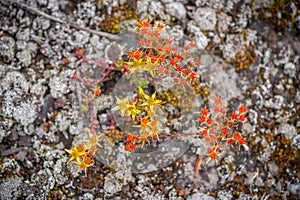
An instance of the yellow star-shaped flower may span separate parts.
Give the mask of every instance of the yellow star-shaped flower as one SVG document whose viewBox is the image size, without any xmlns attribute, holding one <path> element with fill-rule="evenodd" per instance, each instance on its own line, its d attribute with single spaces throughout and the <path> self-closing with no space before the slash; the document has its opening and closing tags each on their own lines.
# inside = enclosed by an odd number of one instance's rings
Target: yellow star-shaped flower
<svg viewBox="0 0 300 200">
<path fill-rule="evenodd" d="M 116 97 L 118 105 L 111 110 L 120 110 L 121 114 L 121 116 L 125 116 L 125 115 L 128 110 L 129 105 L 128 102 L 128 96 L 123 100 L 121 100 L 117 97 Z"/>
<path fill-rule="evenodd" d="M 143 60 L 142 58 L 138 59 L 134 58 L 133 61 L 128 62 L 124 62 L 130 67 L 131 71 L 132 74 L 135 70 L 137 70 L 141 69 L 141 68 L 143 65 Z"/>
<path fill-rule="evenodd" d="M 148 71 L 153 78 L 154 78 L 155 75 L 153 69 L 155 69 L 157 66 L 157 64 L 152 63 L 149 56 L 148 55 L 145 63 L 143 67 L 142 66 L 142 71 Z"/>
<path fill-rule="evenodd" d="M 85 176 L 87 176 L 87 169 L 88 167 L 92 167 L 94 165 L 94 161 L 89 157 L 84 156 L 82 159 L 82 161 L 80 161 L 77 163 L 76 164 L 79 168 L 78 167 L 78 171 L 83 170 L 85 172 Z"/>
<path fill-rule="evenodd" d="M 156 92 L 154 92 L 151 97 L 145 94 L 144 96 L 146 100 L 147 101 L 140 105 L 143 106 L 148 106 L 152 107 L 161 103 L 163 101 L 155 99 L 156 97 Z"/>
<path fill-rule="evenodd" d="M 65 151 L 67 151 L 71 156 L 71 157 L 67 163 L 69 163 L 74 160 L 76 160 L 77 163 L 80 163 L 80 157 L 86 154 L 85 150 L 80 148 L 79 151 L 77 148 L 75 144 L 74 145 L 74 149 L 72 150 L 65 149 Z"/>
<path fill-rule="evenodd" d="M 138 109 L 137 109 L 135 104 L 129 104 L 128 111 L 130 112 L 132 119 L 133 120 L 134 120 L 136 116 L 140 114 L 142 111 Z"/>
</svg>

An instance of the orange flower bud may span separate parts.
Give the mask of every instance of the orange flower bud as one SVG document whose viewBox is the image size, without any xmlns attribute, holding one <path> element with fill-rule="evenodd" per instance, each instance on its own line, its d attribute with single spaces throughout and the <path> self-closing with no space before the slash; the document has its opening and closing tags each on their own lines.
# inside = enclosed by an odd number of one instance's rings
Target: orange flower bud
<svg viewBox="0 0 300 200">
<path fill-rule="evenodd" d="M 100 89 L 96 89 L 94 92 L 95 95 L 98 96 L 101 94 L 101 90 Z"/>
</svg>

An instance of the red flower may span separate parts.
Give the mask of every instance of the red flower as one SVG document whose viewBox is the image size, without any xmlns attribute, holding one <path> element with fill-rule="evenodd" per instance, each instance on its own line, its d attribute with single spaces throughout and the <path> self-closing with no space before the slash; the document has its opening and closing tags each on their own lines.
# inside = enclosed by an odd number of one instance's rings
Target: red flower
<svg viewBox="0 0 300 200">
<path fill-rule="evenodd" d="M 165 75 L 169 75 L 169 70 L 165 69 L 164 72 Z"/>
<path fill-rule="evenodd" d="M 190 78 L 193 79 L 197 78 L 196 77 L 196 73 L 195 72 L 191 72 L 190 74 Z"/>
<path fill-rule="evenodd" d="M 128 53 L 128 57 L 130 58 L 134 58 L 135 54 L 135 53 L 131 51 L 131 52 Z"/>
<path fill-rule="evenodd" d="M 215 101 L 215 105 L 221 105 L 222 103 L 222 99 L 220 98 L 216 98 Z"/>
<path fill-rule="evenodd" d="M 213 119 L 208 119 L 207 121 L 208 125 L 211 125 L 213 121 L 211 120 Z"/>
<path fill-rule="evenodd" d="M 205 108 L 201 110 L 201 115 L 206 117 L 209 113 L 209 111 Z"/>
<path fill-rule="evenodd" d="M 181 61 L 182 60 L 183 60 L 182 54 L 181 56 L 179 53 L 176 57 L 177 59 Z"/>
<path fill-rule="evenodd" d="M 81 58 L 83 55 L 83 49 L 77 49 L 76 48 L 75 53 L 78 58 Z"/>
<path fill-rule="evenodd" d="M 158 61 L 158 59 L 156 57 L 152 56 L 151 58 L 151 62 L 154 63 Z"/>
<path fill-rule="evenodd" d="M 242 145 L 246 143 L 246 139 L 242 137 L 239 137 L 237 141 L 240 145 Z"/>
<path fill-rule="evenodd" d="M 72 80 L 76 80 L 77 79 L 77 75 L 78 74 L 74 73 L 72 78 L 74 79 Z"/>
<path fill-rule="evenodd" d="M 138 44 L 141 46 L 144 46 L 145 45 L 145 41 L 143 40 L 139 40 Z"/>
<path fill-rule="evenodd" d="M 209 159 L 212 160 L 216 160 L 219 155 L 218 156 L 217 151 L 219 151 L 219 149 L 220 148 L 216 147 L 213 149 L 209 148 L 208 151 Z"/>
<path fill-rule="evenodd" d="M 180 78 L 174 77 L 174 79 L 173 79 L 175 83 L 179 83 L 180 80 L 178 79 Z"/>
<path fill-rule="evenodd" d="M 170 65 L 173 66 L 177 64 L 178 63 L 174 60 L 170 60 Z"/>
<path fill-rule="evenodd" d="M 208 130 L 206 129 L 204 129 L 201 134 L 204 136 L 206 136 L 208 134 Z"/>
<path fill-rule="evenodd" d="M 209 143 L 211 138 L 209 136 L 205 136 L 204 138 L 205 142 Z"/>
<path fill-rule="evenodd" d="M 165 70 L 163 67 L 159 67 L 158 69 L 158 73 L 161 74 L 163 74 Z"/>
<path fill-rule="evenodd" d="M 166 44 L 169 44 L 169 46 L 172 42 L 172 40 L 170 39 L 166 39 Z"/>
<path fill-rule="evenodd" d="M 245 106 L 241 105 L 239 109 L 240 114 L 241 113 L 245 113 L 247 110 L 247 108 Z"/>
<path fill-rule="evenodd" d="M 201 117 L 200 120 L 201 123 L 205 123 L 206 121 L 206 117 Z"/>
<path fill-rule="evenodd" d="M 235 140 L 238 140 L 240 138 L 240 134 L 241 133 L 237 132 L 235 133 L 234 134 L 232 138 Z"/>
<path fill-rule="evenodd" d="M 63 64 L 68 64 L 69 62 L 68 58 L 63 58 L 62 60 Z"/>
<path fill-rule="evenodd" d="M 246 116 L 243 115 L 239 116 L 239 120 L 242 121 L 246 120 L 245 119 L 245 117 Z"/>
<path fill-rule="evenodd" d="M 231 118 L 233 120 L 237 119 L 237 115 L 234 113 L 232 113 Z"/>
<path fill-rule="evenodd" d="M 188 45 L 192 48 L 196 47 L 196 43 L 194 42 L 192 42 Z"/>
<path fill-rule="evenodd" d="M 148 48 L 150 48 L 152 43 L 150 40 L 148 41 L 146 41 L 145 46 Z"/>
<path fill-rule="evenodd" d="M 176 68 L 177 72 L 182 72 L 182 67 L 181 66 L 177 66 Z"/>
<path fill-rule="evenodd" d="M 180 80 L 180 84 L 184 85 L 185 83 L 185 79 L 183 78 L 181 79 Z"/>
<path fill-rule="evenodd" d="M 126 142 L 129 143 L 134 143 L 138 141 L 138 137 L 131 134 L 129 134 L 128 133 Z"/>
<path fill-rule="evenodd" d="M 229 134 L 228 133 L 228 129 L 224 128 L 222 130 L 222 134 L 225 135 Z"/>
<path fill-rule="evenodd" d="M 146 28 L 150 28 L 150 22 L 148 21 L 143 21 L 143 27 Z"/>
<path fill-rule="evenodd" d="M 183 72 L 186 76 L 187 75 L 190 73 L 189 69 L 184 69 Z"/>
<path fill-rule="evenodd" d="M 134 144 L 131 144 L 127 145 L 124 147 L 125 151 L 133 151 L 135 149 L 135 145 Z"/>
<path fill-rule="evenodd" d="M 185 51 L 189 50 L 190 47 L 188 46 L 184 46 L 183 50 L 184 48 L 184 52 Z"/>
<path fill-rule="evenodd" d="M 164 27 L 164 25 L 160 23 L 159 22 L 156 26 L 156 29 L 159 31 L 163 29 Z"/>
<path fill-rule="evenodd" d="M 223 108 L 221 108 L 220 112 L 224 115 L 226 112 L 227 111 Z"/>
<path fill-rule="evenodd" d="M 139 21 L 138 23 L 137 21 L 136 27 L 140 29 L 145 28 L 145 29 L 150 28 L 150 24 L 151 26 L 150 22 L 146 21 Z"/>
<path fill-rule="evenodd" d="M 214 108 L 214 112 L 217 112 L 215 113 L 221 112 L 221 110 L 219 106 L 218 106 Z"/>
</svg>

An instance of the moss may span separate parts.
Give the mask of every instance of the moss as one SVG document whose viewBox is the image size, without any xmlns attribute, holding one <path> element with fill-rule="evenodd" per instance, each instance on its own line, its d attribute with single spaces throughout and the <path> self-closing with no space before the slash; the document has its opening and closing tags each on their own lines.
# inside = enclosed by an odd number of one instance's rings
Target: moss
<svg viewBox="0 0 300 200">
<path fill-rule="evenodd" d="M 238 71 L 245 69 L 248 69 L 255 63 L 256 59 L 255 46 L 253 45 L 246 45 L 237 53 L 236 53 L 235 57 L 230 60 L 232 65 L 236 68 L 237 72 Z M 245 34 L 244 37 L 246 37 Z"/>
<path fill-rule="evenodd" d="M 279 167 L 279 176 L 277 176 L 277 179 L 283 178 L 286 180 L 290 179 L 289 178 L 289 174 L 287 173 L 287 169 L 291 169 L 289 170 L 291 171 L 295 170 L 298 174 L 300 173 L 300 169 L 299 165 L 300 155 L 299 151 L 295 149 L 291 146 L 292 141 L 288 139 L 282 134 L 281 134 L 274 137 L 274 140 L 276 148 L 275 149 L 271 155 L 271 160 L 275 162 Z"/>
<path fill-rule="evenodd" d="M 98 25 L 103 31 L 115 34 L 120 33 L 120 27 L 121 23 L 127 20 L 136 19 L 140 18 L 139 17 L 139 16 L 135 11 L 136 4 L 135 6 L 134 4 L 133 6 L 132 1 L 128 0 L 123 4 L 122 4 L 118 7 L 113 7 L 112 9 L 112 13 L 109 15 L 107 12 L 107 7 L 103 6 L 101 14 L 105 15 L 105 19 Z M 100 5 L 104 5 L 103 4 L 100 0 Z"/>
<path fill-rule="evenodd" d="M 210 92 L 209 88 L 205 87 L 200 85 L 199 81 L 192 80 L 194 81 L 191 82 L 191 86 L 194 92 L 197 97 L 199 96 L 203 97 L 201 98 L 209 97 L 210 93 Z"/>
<path fill-rule="evenodd" d="M 298 15 L 300 10 L 300 8 L 299 10 L 300 4 L 298 0 L 274 0 L 274 4 L 264 10 L 261 11 L 258 16 L 259 19 L 265 21 L 269 22 L 273 26 L 276 31 L 286 31 L 290 21 L 294 27 L 297 27 L 295 23 L 295 16 L 293 16 L 291 10 L 290 6 L 292 3 L 296 6 Z M 266 13 L 270 13 L 270 16 L 267 16 Z M 280 19 L 278 14 L 282 14 Z"/>
</svg>

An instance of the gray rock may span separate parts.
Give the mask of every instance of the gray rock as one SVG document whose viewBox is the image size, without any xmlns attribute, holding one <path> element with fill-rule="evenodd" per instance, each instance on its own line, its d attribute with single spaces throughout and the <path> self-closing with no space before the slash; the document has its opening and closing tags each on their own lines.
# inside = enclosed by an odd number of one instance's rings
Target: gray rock
<svg viewBox="0 0 300 200">
<path fill-rule="evenodd" d="M 111 62 L 111 63 L 119 59 L 123 53 L 123 49 L 120 45 L 115 42 L 113 42 L 111 43 L 106 46 L 105 51 L 104 49 L 106 61 Z"/>
<path fill-rule="evenodd" d="M 22 180 L 19 178 L 12 178 L 8 179 L 5 179 L 0 185 L 0 195 L 1 199 L 6 200 L 15 200 L 19 198 L 20 198 L 21 193 L 20 186 L 22 184 Z"/>
<path fill-rule="evenodd" d="M 194 20 L 197 24 L 201 30 L 214 30 L 217 21 L 216 17 L 215 10 L 207 7 L 203 8 L 199 8 L 194 12 L 194 16 L 193 18 Z"/>
<path fill-rule="evenodd" d="M 28 125 L 33 122 L 34 122 L 37 116 L 38 107 L 37 105 L 37 101 L 34 97 L 33 99 L 27 98 L 26 101 L 22 101 L 19 106 L 16 106 L 13 114 L 14 118 L 24 126 Z"/>
<path fill-rule="evenodd" d="M 218 192 L 217 199 L 222 200 L 230 200 L 234 197 L 233 196 L 230 191 L 228 191 L 222 190 Z"/>
<path fill-rule="evenodd" d="M 32 28 L 37 31 L 40 30 L 45 30 L 49 28 L 50 26 L 50 20 L 46 19 L 43 17 L 39 17 L 35 18 L 32 24 Z"/>
<path fill-rule="evenodd" d="M 278 166 L 274 161 L 270 161 L 269 163 L 268 161 L 268 168 L 270 173 L 274 176 L 276 176 L 277 175 L 279 171 L 279 167 Z"/>
<path fill-rule="evenodd" d="M 6 136 L 10 135 L 11 131 L 7 130 L 4 129 L 2 122 L 0 124 L 0 144 L 2 142 L 3 138 L 8 137 Z"/>
<path fill-rule="evenodd" d="M 80 198 L 79 196 L 79 200 L 93 200 L 94 199 L 94 195 L 90 193 L 84 193 Z"/>
<path fill-rule="evenodd" d="M 293 138 L 292 146 L 293 146 L 299 150 L 300 150 L 300 134 L 297 135 L 297 136 Z"/>
<path fill-rule="evenodd" d="M 201 32 L 197 32 L 195 35 L 195 39 L 197 48 L 201 50 L 204 50 L 208 44 L 208 40 L 206 36 Z"/>
<path fill-rule="evenodd" d="M 298 197 L 299 199 L 300 197 L 300 184 L 298 183 L 299 184 L 294 184 L 290 182 L 288 182 L 287 187 L 288 190 L 292 193 L 297 195 Z"/>
<path fill-rule="evenodd" d="M 285 64 L 284 67 L 284 73 L 290 77 L 292 78 L 295 77 L 296 73 L 296 68 L 294 63 L 290 62 L 289 62 Z"/>
<path fill-rule="evenodd" d="M 1 81 L 0 86 L 3 92 L 4 91 L 8 90 L 11 91 L 15 91 L 18 95 L 22 95 L 26 93 L 28 91 L 29 87 L 29 85 L 24 77 L 21 73 L 14 71 L 10 72 L 8 72 L 4 79 Z"/>
<path fill-rule="evenodd" d="M 23 49 L 25 50 L 18 52 L 16 56 L 19 61 L 20 65 L 24 67 L 28 67 L 31 63 L 32 57 L 31 58 L 31 53 L 27 50 Z"/>
<path fill-rule="evenodd" d="M 280 134 L 284 134 L 286 138 L 291 139 L 292 139 L 297 135 L 297 131 L 295 127 L 292 125 L 285 123 L 283 123 L 279 125 L 278 129 L 278 133 Z"/>
<path fill-rule="evenodd" d="M 199 199 L 204 200 L 215 200 L 215 198 L 206 194 L 198 192 L 194 194 L 187 198 L 187 200 L 201 200 Z"/>
<path fill-rule="evenodd" d="M 86 1 L 88 2 L 84 2 L 77 4 L 77 16 L 81 19 L 85 19 L 94 17 L 96 14 L 96 5 L 93 3 Z"/>
<path fill-rule="evenodd" d="M 0 34 L 0 58 L 2 58 L 4 62 L 9 63 L 13 61 L 15 54 L 14 50 L 15 44 L 15 40 L 11 37 L 8 35 Z"/>
<path fill-rule="evenodd" d="M 182 20 L 186 18 L 186 10 L 184 6 L 181 2 L 171 2 L 173 3 L 166 4 L 166 12 L 172 15 L 173 17 L 174 15 L 177 19 Z"/>
<path fill-rule="evenodd" d="M 55 77 L 51 79 L 50 82 L 49 87 L 50 85 L 50 91 L 51 95 L 55 98 L 61 98 L 64 94 L 68 93 L 68 90 L 67 83 L 64 81 L 59 77 Z"/>
</svg>

